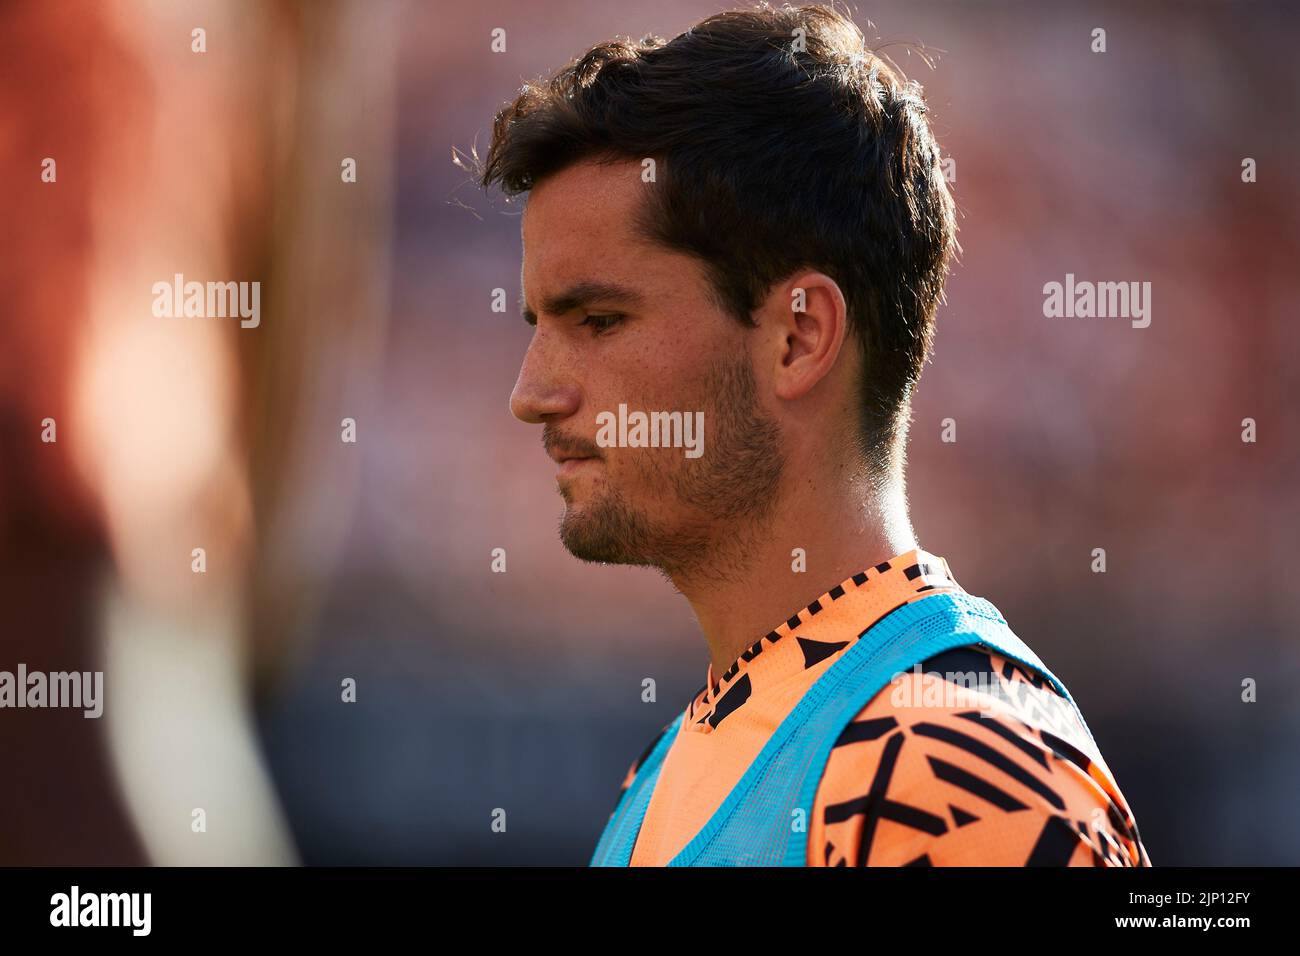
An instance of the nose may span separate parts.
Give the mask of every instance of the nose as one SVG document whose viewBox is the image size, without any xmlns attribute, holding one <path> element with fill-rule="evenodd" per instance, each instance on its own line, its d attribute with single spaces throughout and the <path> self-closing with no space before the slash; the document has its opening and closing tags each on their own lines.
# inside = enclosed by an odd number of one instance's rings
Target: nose
<svg viewBox="0 0 1300 956">
<path fill-rule="evenodd" d="M 547 349 L 543 332 L 535 333 L 523 360 L 518 377 L 510 398 L 510 408 L 513 415 L 521 421 L 533 424 L 542 424 L 549 420 L 565 418 L 576 413 L 581 399 L 579 387 L 554 354 Z"/>
</svg>

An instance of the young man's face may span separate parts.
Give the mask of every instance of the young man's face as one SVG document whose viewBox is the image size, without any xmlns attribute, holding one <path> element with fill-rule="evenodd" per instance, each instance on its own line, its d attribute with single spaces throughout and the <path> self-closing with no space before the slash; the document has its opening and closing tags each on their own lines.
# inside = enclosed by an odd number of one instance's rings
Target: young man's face
<svg viewBox="0 0 1300 956">
<path fill-rule="evenodd" d="M 634 234 L 634 214 L 653 183 L 642 182 L 640 162 L 625 161 L 606 165 L 584 162 L 546 178 L 531 191 L 522 220 L 524 305 L 537 320 L 511 399 L 511 410 L 520 420 L 544 425 L 543 443 L 559 464 L 557 484 L 566 506 L 559 533 L 566 548 L 583 560 L 658 566 L 668 572 L 700 569 L 723 541 L 749 528 L 774 505 L 782 467 L 779 427 L 764 404 L 765 384 L 762 363 L 753 364 L 748 346 L 753 331 L 717 305 L 698 260 L 649 243 Z M 631 412 L 703 412 L 702 455 L 688 458 L 683 447 L 601 447 L 597 442 L 599 413 L 618 413 L 620 402 Z"/>
</svg>

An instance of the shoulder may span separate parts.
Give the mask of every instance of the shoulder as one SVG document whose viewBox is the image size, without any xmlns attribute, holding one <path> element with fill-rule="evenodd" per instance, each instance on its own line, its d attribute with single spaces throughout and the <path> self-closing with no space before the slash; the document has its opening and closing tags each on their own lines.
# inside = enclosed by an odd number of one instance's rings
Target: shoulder
<svg viewBox="0 0 1300 956">
<path fill-rule="evenodd" d="M 1129 810 L 1072 705 L 1043 674 L 979 645 L 969 645 L 940 653 L 886 685 L 843 729 L 832 749 L 820 782 L 809 827 L 809 862 L 815 865 L 1142 865 L 1146 859 Z"/>
</svg>

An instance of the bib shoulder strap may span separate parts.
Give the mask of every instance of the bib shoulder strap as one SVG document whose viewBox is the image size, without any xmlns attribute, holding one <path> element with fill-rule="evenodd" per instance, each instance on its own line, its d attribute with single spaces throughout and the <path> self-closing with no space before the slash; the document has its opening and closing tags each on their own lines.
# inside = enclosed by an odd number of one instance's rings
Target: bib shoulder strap
<svg viewBox="0 0 1300 956">
<path fill-rule="evenodd" d="M 1070 704 L 1089 738 L 1093 737 L 1066 688 L 1023 641 L 1013 633 L 996 607 L 986 600 L 963 593 L 940 592 L 903 604 L 872 625 L 810 688 L 782 722 L 708 822 L 668 865 L 805 865 L 807 832 L 793 833 L 789 821 L 794 810 L 810 813 L 831 750 L 843 729 L 893 677 L 943 651 L 966 645 L 980 645 L 1042 674 Z M 684 710 L 665 729 L 620 799 L 591 860 L 593 866 L 628 866 L 665 758 L 683 721 Z"/>
<path fill-rule="evenodd" d="M 830 752 L 843 730 L 894 676 L 946 650 L 976 644 L 1042 674 L 1069 704 L 1089 739 L 1096 743 L 1082 715 L 1065 685 L 1057 678 L 1032 649 L 1013 632 L 999 610 L 988 600 L 964 593 L 932 595 L 898 609 L 863 633 L 857 644 L 875 651 L 847 664 L 835 688 L 839 701 L 823 720 L 809 722 L 820 725 L 816 749 L 800 785 L 797 805 L 811 810 Z M 790 842 L 785 865 L 805 865 L 806 840 Z"/>
</svg>

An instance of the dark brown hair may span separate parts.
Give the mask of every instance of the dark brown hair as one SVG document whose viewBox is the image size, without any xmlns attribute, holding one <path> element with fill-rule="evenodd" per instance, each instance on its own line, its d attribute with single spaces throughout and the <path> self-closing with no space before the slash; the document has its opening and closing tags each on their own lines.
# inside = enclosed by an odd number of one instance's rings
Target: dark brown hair
<svg viewBox="0 0 1300 956">
<path fill-rule="evenodd" d="M 821 270 L 840 284 L 864 359 L 862 453 L 876 469 L 887 469 L 906 432 L 910 396 L 928 356 L 948 262 L 956 246 L 954 213 L 920 88 L 866 48 L 861 31 L 850 19 L 824 5 L 773 8 L 765 4 L 753 10 L 721 12 L 669 41 L 656 37 L 600 43 L 546 81 L 527 85 L 495 118 L 491 145 L 476 174 L 484 189 L 497 182 L 508 196 L 526 192 L 547 176 L 583 159 L 656 159 L 657 188 L 649 191 L 637 226 L 655 242 L 702 259 L 721 302 L 746 323 L 771 286 L 807 266 Z"/>
</svg>

